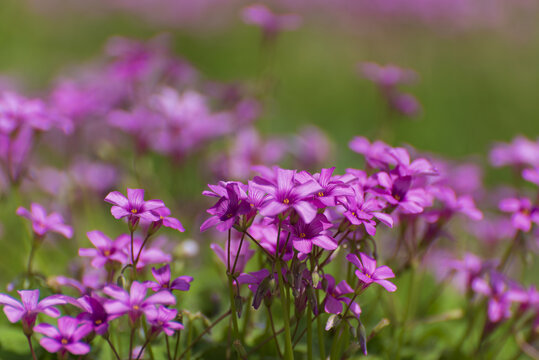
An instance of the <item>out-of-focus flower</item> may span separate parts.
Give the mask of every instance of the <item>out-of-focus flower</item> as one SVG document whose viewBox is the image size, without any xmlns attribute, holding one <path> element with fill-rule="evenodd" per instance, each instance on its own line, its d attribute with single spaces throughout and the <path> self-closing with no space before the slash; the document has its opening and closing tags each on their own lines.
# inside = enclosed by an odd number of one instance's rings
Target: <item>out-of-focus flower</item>
<svg viewBox="0 0 539 360">
<path fill-rule="evenodd" d="M 108 330 L 109 325 L 108 322 L 108 315 L 102 303 L 103 299 L 99 299 L 91 296 L 85 295 L 77 300 L 77 305 L 84 310 L 77 316 L 77 320 L 82 321 L 89 323 L 92 327 L 93 331 L 100 335 L 104 335 Z"/>
<path fill-rule="evenodd" d="M 521 198 L 507 198 L 501 201 L 499 205 L 500 210 L 505 212 L 512 213 L 511 221 L 514 228 L 527 232 L 531 230 L 532 222 L 539 224 L 539 209 L 533 206 L 531 202 L 528 198 L 523 197 Z"/>
<path fill-rule="evenodd" d="M 221 231 L 226 231 L 233 227 L 239 216 L 247 214 L 250 210 L 250 205 L 241 194 L 241 190 L 238 184 L 233 182 L 227 183 L 222 182 L 215 186 L 208 185 L 213 192 L 205 192 L 202 194 L 209 196 L 217 196 L 221 198 L 218 201 L 214 206 L 206 211 L 213 216 L 206 220 L 200 227 L 200 231 L 204 231 L 212 227 L 217 225 L 217 230 Z"/>
<path fill-rule="evenodd" d="M 42 237 L 48 232 L 55 232 L 60 234 L 67 238 L 71 238 L 73 234 L 72 228 L 64 223 L 62 216 L 58 213 L 54 212 L 47 215 L 46 210 L 40 204 L 32 203 L 31 206 L 31 211 L 27 210 L 26 208 L 20 207 L 16 210 L 17 215 L 24 217 L 31 221 L 34 233 L 40 237 Z"/>
<path fill-rule="evenodd" d="M 286 30 L 294 30 L 301 25 L 301 17 L 297 15 L 293 14 L 275 15 L 269 8 L 262 4 L 253 4 L 243 9 L 242 14 L 243 21 L 248 24 L 259 26 L 263 30 L 266 37 L 274 36 L 281 31 Z"/>
<path fill-rule="evenodd" d="M 489 156 L 491 164 L 496 167 L 507 166 L 523 167 L 530 166 L 534 167 L 539 165 L 539 141 L 531 141 L 526 138 L 521 136 L 516 136 L 510 144 L 502 143 L 496 144 L 492 149 Z"/>
<path fill-rule="evenodd" d="M 305 254 L 311 253 L 313 245 L 318 246 L 326 250 L 334 250 L 338 247 L 336 241 L 332 238 L 328 229 L 333 226 L 324 215 L 318 214 L 314 220 L 307 224 L 301 218 L 294 225 L 290 225 L 288 228 L 290 232 L 294 248 L 298 251 Z"/>
<path fill-rule="evenodd" d="M 350 310 L 358 319 L 361 313 L 361 309 L 359 305 L 354 301 L 350 306 L 351 299 L 345 296 L 345 295 L 354 293 L 354 291 L 346 281 L 342 280 L 339 284 L 335 285 L 335 279 L 330 275 L 326 273 L 325 278 L 327 282 L 326 296 L 324 300 L 324 309 L 327 313 L 336 314 L 341 314 L 343 310 L 342 302 L 349 306 Z"/>
<path fill-rule="evenodd" d="M 242 244 L 241 251 L 239 247 L 241 242 L 239 239 L 231 239 L 230 246 L 227 241 L 223 248 L 217 244 L 213 243 L 210 246 L 210 247 L 227 268 L 227 271 L 231 272 L 233 268 L 235 262 L 236 264 L 235 272 L 243 272 L 244 269 L 247 263 L 252 257 L 255 253 L 255 251 L 249 248 L 249 243 L 246 241 Z M 230 248 L 230 254 L 228 252 Z"/>
</svg>

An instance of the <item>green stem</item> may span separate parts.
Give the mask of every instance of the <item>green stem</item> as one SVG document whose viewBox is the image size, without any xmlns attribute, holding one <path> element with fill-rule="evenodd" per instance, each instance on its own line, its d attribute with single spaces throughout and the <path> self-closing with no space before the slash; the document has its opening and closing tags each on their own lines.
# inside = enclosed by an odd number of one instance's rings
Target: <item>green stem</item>
<svg viewBox="0 0 539 360">
<path fill-rule="evenodd" d="M 313 344 L 312 323 L 312 311 L 310 302 L 308 300 L 307 315 L 308 315 L 307 322 L 307 358 L 308 360 L 312 360 L 313 358 Z"/>
<path fill-rule="evenodd" d="M 237 316 L 237 310 L 235 304 L 235 294 L 232 275 L 228 277 L 228 279 L 229 283 L 230 305 L 231 316 L 232 320 L 234 340 L 238 340 L 239 338 L 239 330 Z"/>
<path fill-rule="evenodd" d="M 320 316 L 317 316 L 317 331 L 319 346 L 320 357 L 321 359 L 325 359 L 325 346 L 323 329 L 323 325 Z"/>
<path fill-rule="evenodd" d="M 104 337 L 104 338 L 107 342 L 112 350 L 117 360 L 121 360 L 121 359 L 116 349 L 110 340 L 108 336 Z"/>
<path fill-rule="evenodd" d="M 178 360 L 180 360 L 189 353 L 190 349 L 207 333 L 215 326 L 221 321 L 231 314 L 231 311 L 229 310 L 217 319 L 201 333 L 200 333 L 197 337 L 192 343 L 191 341 L 191 337 L 192 337 L 189 333 L 190 321 L 188 324 L 188 333 L 187 346 L 183 353 L 179 356 Z"/>
<path fill-rule="evenodd" d="M 33 347 L 31 339 L 31 336 L 29 335 L 26 336 L 27 338 L 30 350 L 32 357 L 33 360 L 37 360 L 37 358 L 34 350 Z"/>
<path fill-rule="evenodd" d="M 283 359 L 283 356 L 281 352 L 277 337 L 277 334 L 275 328 L 272 314 L 270 306 L 267 306 L 268 315 L 270 322 L 272 332 L 274 341 L 275 342 L 275 346 L 279 356 L 279 358 Z"/>
<path fill-rule="evenodd" d="M 290 360 L 294 358 L 291 337 L 289 318 L 289 305 L 287 300 L 286 291 L 284 285 L 284 280 L 283 280 L 281 263 L 280 259 L 276 259 L 277 266 L 279 289 L 280 293 L 284 319 L 285 339 L 285 359 Z M 280 233 L 280 226 L 279 231 Z"/>
<path fill-rule="evenodd" d="M 191 344 L 192 338 L 193 328 L 191 319 L 188 320 L 187 333 L 187 343 L 190 344 Z M 184 352 L 186 355 L 186 359 L 189 360 L 190 360 L 191 356 L 191 346 L 189 346 Z M 181 355 L 180 358 L 182 357 Z"/>
<path fill-rule="evenodd" d="M 34 234 L 34 235 L 30 252 L 27 264 L 27 275 L 30 280 L 32 273 L 32 265 L 35 254 L 35 252 L 40 244 L 41 240 L 38 236 Z"/>
<path fill-rule="evenodd" d="M 134 334 L 136 329 L 135 326 L 133 326 L 130 333 L 129 347 L 129 351 L 128 358 L 130 360 L 132 359 L 132 357 L 133 342 Z"/>
</svg>

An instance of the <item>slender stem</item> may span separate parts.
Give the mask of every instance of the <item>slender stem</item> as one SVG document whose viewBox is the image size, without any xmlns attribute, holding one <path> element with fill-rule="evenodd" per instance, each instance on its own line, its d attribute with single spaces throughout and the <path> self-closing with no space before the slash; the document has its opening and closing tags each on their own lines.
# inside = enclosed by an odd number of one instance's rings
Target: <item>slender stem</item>
<svg viewBox="0 0 539 360">
<path fill-rule="evenodd" d="M 283 356 L 281 352 L 277 337 L 277 334 L 275 330 L 274 322 L 270 306 L 267 306 L 268 316 L 270 321 L 272 333 L 273 333 L 273 337 L 275 344 L 276 349 L 280 358 L 281 358 L 282 360 Z"/>
<path fill-rule="evenodd" d="M 261 249 L 270 259 L 274 260 L 274 256 L 265 249 L 253 236 L 246 231 L 245 234 Z"/>
<path fill-rule="evenodd" d="M 245 232 L 242 234 L 240 242 L 236 256 L 234 260 L 233 268 L 232 269 L 231 274 L 234 274 L 237 264 L 241 250 L 244 240 L 245 236 Z M 229 252 L 230 254 L 230 250 L 229 248 Z M 230 249 L 230 244 L 229 247 Z"/>
<path fill-rule="evenodd" d="M 310 301 L 308 301 L 307 314 L 308 315 L 307 320 L 307 358 L 308 360 L 312 360 L 313 358 L 313 344 L 312 323 L 312 312 L 311 305 Z"/>
<path fill-rule="evenodd" d="M 31 335 L 27 335 L 26 338 L 27 336 L 28 343 L 32 357 L 33 360 L 37 360 L 37 358 L 34 350 L 33 347 L 31 339 Z"/>
<path fill-rule="evenodd" d="M 40 243 L 40 239 L 35 233 L 32 242 L 32 244 L 28 260 L 27 267 L 27 272 L 28 278 L 30 278 L 32 274 L 32 265 L 35 253 L 36 250 Z"/>
<path fill-rule="evenodd" d="M 227 250 L 227 269 L 228 273 L 231 269 L 230 264 L 231 244 L 231 229 L 229 229 L 228 232 Z"/>
<path fill-rule="evenodd" d="M 130 237 L 131 255 L 131 259 L 133 267 L 134 267 L 135 263 L 134 251 L 134 231 L 132 230 L 130 230 Z"/>
<path fill-rule="evenodd" d="M 188 338 L 188 344 L 186 348 L 183 353 L 179 356 L 178 360 L 181 360 L 192 347 L 207 333 L 215 326 L 224 319 L 231 314 L 231 311 L 229 310 L 218 318 L 200 334 L 199 334 L 197 338 L 192 342 Z"/>
<path fill-rule="evenodd" d="M 131 360 L 132 358 L 133 341 L 134 335 L 136 328 L 137 327 L 133 326 L 130 333 L 129 351 L 128 359 Z"/>
<path fill-rule="evenodd" d="M 287 295 L 284 284 L 284 278 L 283 280 L 281 261 L 280 259 L 276 259 L 277 270 L 280 295 L 283 312 L 285 333 L 285 359 L 289 360 L 293 359 L 293 349 L 292 345 L 290 328 L 289 305 L 287 299 Z M 281 231 L 281 219 L 279 222 L 277 238 L 277 253 L 279 248 L 280 235 Z"/>
<path fill-rule="evenodd" d="M 181 332 L 182 331 L 177 331 L 176 335 L 176 339 L 174 353 L 173 359 L 176 359 L 179 347 Z"/>
<path fill-rule="evenodd" d="M 320 357 L 321 359 L 325 359 L 325 346 L 323 328 L 322 322 L 320 316 L 317 316 L 317 331 L 319 346 Z M 317 296 L 318 298 L 318 293 Z"/>
<path fill-rule="evenodd" d="M 508 260 L 509 260 L 514 248 L 517 244 L 522 233 L 520 229 L 515 235 L 511 243 L 510 243 L 502 257 L 502 259 L 499 264 L 498 269 L 499 271 L 503 271 L 503 270 L 507 264 Z"/>
<path fill-rule="evenodd" d="M 171 360 L 171 356 L 169 340 L 167 335 L 165 333 L 165 339 L 167 352 L 167 356 L 168 360 Z"/>
<path fill-rule="evenodd" d="M 233 341 L 239 341 L 240 337 L 239 336 L 239 329 L 238 325 L 237 312 L 235 300 L 235 292 L 234 287 L 233 278 L 230 274 L 228 277 L 229 285 L 230 303 L 231 319 L 232 323 Z"/>
<path fill-rule="evenodd" d="M 110 340 L 108 336 L 103 338 L 107 341 L 107 342 L 112 350 L 117 360 L 121 360 L 121 359 L 116 349 Z"/>
<path fill-rule="evenodd" d="M 192 320 L 190 319 L 188 320 L 187 333 L 187 343 L 191 343 L 192 338 L 192 334 L 194 330 L 193 327 Z M 186 356 L 187 360 L 190 360 L 191 356 L 190 346 L 186 350 Z"/>
<path fill-rule="evenodd" d="M 134 261 L 133 265 L 136 270 L 136 265 L 137 265 L 142 252 L 144 247 L 149 239 L 150 237 L 150 235 L 147 235 L 144 240 L 142 244 Z"/>
<path fill-rule="evenodd" d="M 328 255 L 318 268 L 322 268 L 328 264 L 330 259 L 333 254 L 342 243 L 346 237 L 347 237 L 350 232 L 350 230 L 348 230 L 341 238 L 338 242 L 338 245 L 336 249 L 329 252 Z"/>
<path fill-rule="evenodd" d="M 139 351 L 139 352 L 135 360 L 139 360 L 142 355 L 143 352 L 146 346 L 150 343 L 151 339 L 151 337 L 148 337 Z"/>
</svg>

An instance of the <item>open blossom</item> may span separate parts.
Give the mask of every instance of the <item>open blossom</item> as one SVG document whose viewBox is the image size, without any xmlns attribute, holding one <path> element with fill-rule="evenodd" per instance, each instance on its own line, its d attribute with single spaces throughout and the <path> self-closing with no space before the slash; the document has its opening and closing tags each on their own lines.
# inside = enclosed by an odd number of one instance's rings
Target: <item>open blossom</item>
<svg viewBox="0 0 539 360">
<path fill-rule="evenodd" d="M 193 280 L 193 278 L 189 276 L 182 276 L 178 277 L 171 281 L 171 274 L 170 265 L 166 263 L 166 265 L 158 269 L 152 268 L 152 273 L 156 281 L 157 282 L 149 281 L 144 284 L 149 287 L 156 292 L 160 290 L 173 290 L 188 291 L 190 288 L 190 284 Z"/>
<path fill-rule="evenodd" d="M 95 230 L 87 233 L 87 237 L 95 247 L 95 249 L 87 248 L 79 248 L 79 256 L 88 257 L 92 257 L 91 264 L 94 268 L 101 268 L 108 263 L 115 262 L 123 263 L 127 260 L 124 252 L 123 251 L 130 241 L 130 237 L 125 234 L 120 236 L 115 240 L 113 241 L 100 231 Z"/>
<path fill-rule="evenodd" d="M 432 197 L 422 188 L 411 188 L 412 181 L 412 177 L 408 175 L 400 177 L 395 175 L 391 175 L 385 172 L 381 172 L 377 174 L 378 183 L 381 187 L 374 190 L 379 196 L 387 201 L 391 205 L 398 207 L 403 213 L 412 214 L 422 213 L 425 207 L 432 205 Z"/>
<path fill-rule="evenodd" d="M 323 189 L 316 181 L 312 180 L 299 184 L 296 179 L 296 171 L 276 168 L 276 180 L 258 177 L 255 178 L 256 185 L 268 193 L 268 201 L 260 211 L 260 215 L 273 217 L 283 213 L 290 209 L 294 209 L 303 220 L 307 223 L 313 221 L 316 215 L 317 209 L 309 200 L 312 195 L 323 190 Z"/>
<path fill-rule="evenodd" d="M 385 279 L 394 278 L 395 276 L 392 270 L 386 266 L 376 267 L 377 261 L 363 253 L 360 253 L 361 260 L 354 254 L 348 254 L 345 258 L 358 268 L 355 273 L 359 280 L 365 285 L 362 286 L 367 287 L 373 283 L 377 283 L 382 286 L 388 291 L 393 292 L 398 288 L 391 282 Z"/>
<path fill-rule="evenodd" d="M 396 159 L 390 154 L 391 147 L 385 143 L 379 140 L 371 143 L 367 138 L 360 136 L 356 136 L 348 143 L 351 150 L 364 156 L 367 163 L 370 167 L 385 170 L 389 170 L 389 165 L 396 165 Z"/>
<path fill-rule="evenodd" d="M 324 215 L 318 214 L 314 220 L 307 224 L 301 218 L 294 225 L 290 225 L 289 228 L 294 248 L 299 252 L 307 254 L 311 252 L 314 244 L 326 250 L 334 250 L 338 247 L 336 241 L 332 238 L 330 233 L 328 230 L 333 226 Z M 280 241 L 284 241 L 284 238 Z"/>
<path fill-rule="evenodd" d="M 323 208 L 327 206 L 336 206 L 336 198 L 339 196 L 349 196 L 353 195 L 353 192 L 346 183 L 343 182 L 340 178 L 332 176 L 335 167 L 330 168 L 323 168 L 319 173 L 312 175 L 305 171 L 298 173 L 296 177 L 300 183 L 305 183 L 311 181 L 316 181 L 321 187 L 323 189 L 314 195 L 314 204 L 319 208 Z"/>
<path fill-rule="evenodd" d="M 250 205 L 244 198 L 241 193 L 241 190 L 238 183 L 231 182 L 227 183 L 222 182 L 217 185 L 208 185 L 213 192 L 206 191 L 202 194 L 209 196 L 216 196 L 220 198 L 214 206 L 206 211 L 213 216 L 206 220 L 200 227 L 200 231 L 204 231 L 216 225 L 218 231 L 227 231 L 235 224 L 239 216 L 247 214 L 250 210 Z"/>
<path fill-rule="evenodd" d="M 113 204 L 111 211 L 112 215 L 117 219 L 120 219 L 124 217 L 128 217 L 131 223 L 136 223 L 139 218 L 149 221 L 156 221 L 160 220 L 159 214 L 158 216 L 151 210 L 155 210 L 165 206 L 162 200 L 152 200 L 144 201 L 144 189 L 131 189 L 127 188 L 127 197 L 117 191 L 110 192 L 106 197 L 105 201 Z"/>
<path fill-rule="evenodd" d="M 35 234 L 39 236 L 43 236 L 50 231 L 58 233 L 67 238 L 71 238 L 73 234 L 72 228 L 64 223 L 62 216 L 58 213 L 54 212 L 47 215 L 46 210 L 40 204 L 32 203 L 31 206 L 31 212 L 20 206 L 16 211 L 17 215 L 27 218 L 32 222 L 32 227 Z"/>
<path fill-rule="evenodd" d="M 0 294 L 0 304 L 4 306 L 4 312 L 10 322 L 14 323 L 22 320 L 23 329 L 25 334 L 30 335 L 35 324 L 38 313 L 44 313 L 49 316 L 54 317 L 60 316 L 60 312 L 54 307 L 57 305 L 67 304 L 66 296 L 60 295 L 53 295 L 45 298 L 39 301 L 39 290 L 22 290 L 18 291 L 20 298 L 21 296 L 22 303 L 5 294 Z"/>
<path fill-rule="evenodd" d="M 326 273 L 325 278 L 327 282 L 326 296 L 323 302 L 324 304 L 324 309 L 327 313 L 336 314 L 341 314 L 343 311 L 343 302 L 347 307 L 350 303 L 351 299 L 344 295 L 355 293 L 354 291 L 346 281 L 342 280 L 339 284 L 335 285 L 335 279 L 330 275 Z M 361 313 L 361 309 L 359 305 L 354 301 L 350 306 L 350 310 L 358 319 Z"/>
<path fill-rule="evenodd" d="M 115 285 L 106 286 L 103 291 L 107 295 L 114 299 L 105 303 L 104 307 L 107 312 L 113 318 L 120 316 L 124 314 L 128 314 L 130 321 L 134 323 L 141 315 L 150 313 L 155 310 L 155 305 L 172 305 L 176 303 L 175 297 L 168 291 L 160 291 L 146 298 L 147 288 L 144 284 L 134 281 L 131 285 L 129 293 L 123 289 Z"/>
<path fill-rule="evenodd" d="M 522 136 L 516 136 L 510 144 L 502 143 L 496 144 L 492 149 L 489 156 L 491 164 L 496 167 L 507 166 L 513 166 L 518 168 L 530 166 L 534 167 L 539 165 L 539 141 L 532 141 Z"/>
<path fill-rule="evenodd" d="M 152 310 L 147 312 L 146 317 L 151 326 L 150 332 L 155 336 L 163 331 L 167 336 L 172 336 L 175 332 L 183 329 L 184 328 L 182 324 L 178 322 L 172 321 L 176 318 L 178 311 L 175 309 L 170 309 L 160 305 L 156 310 Z"/>
<path fill-rule="evenodd" d="M 77 316 L 77 320 L 84 322 L 84 321 L 91 325 L 93 330 L 98 334 L 103 335 L 108 331 L 109 324 L 108 323 L 108 315 L 102 303 L 105 300 L 95 297 L 86 295 L 76 300 L 78 301 L 73 305 L 75 305 L 83 309 L 83 312 Z"/>
<path fill-rule="evenodd" d="M 356 184 L 351 187 L 354 192 L 354 196 L 347 196 L 342 198 L 342 204 L 345 208 L 344 217 L 353 225 L 364 225 L 365 229 L 369 235 L 374 236 L 376 232 L 376 222 L 372 219 L 375 218 L 391 228 L 393 225 L 393 220 L 391 215 L 383 213 L 383 204 L 376 198 L 365 199 L 365 195 L 363 189 Z"/>
<path fill-rule="evenodd" d="M 90 350 L 90 346 L 80 340 L 90 333 L 92 331 L 92 327 L 89 323 L 80 322 L 76 319 L 68 316 L 65 316 L 58 319 L 58 328 L 46 323 L 41 323 L 35 327 L 35 331 L 44 335 L 46 335 L 40 341 L 41 346 L 51 353 L 55 353 L 59 352 L 62 356 L 68 352 L 77 355 L 82 355 L 87 354 Z"/>
<path fill-rule="evenodd" d="M 159 216 L 159 220 L 154 222 L 152 226 L 153 226 L 155 230 L 162 226 L 180 231 L 180 232 L 184 232 L 185 230 L 181 222 L 177 219 L 170 216 L 171 212 L 167 207 L 161 207 L 152 211 Z"/>
<path fill-rule="evenodd" d="M 531 201 L 527 198 L 524 197 L 520 198 L 508 198 L 503 200 L 499 203 L 499 207 L 501 211 L 512 213 L 511 221 L 514 228 L 526 232 L 530 231 L 532 226 L 532 222 L 539 224 L 539 209 L 532 205 Z"/>
</svg>

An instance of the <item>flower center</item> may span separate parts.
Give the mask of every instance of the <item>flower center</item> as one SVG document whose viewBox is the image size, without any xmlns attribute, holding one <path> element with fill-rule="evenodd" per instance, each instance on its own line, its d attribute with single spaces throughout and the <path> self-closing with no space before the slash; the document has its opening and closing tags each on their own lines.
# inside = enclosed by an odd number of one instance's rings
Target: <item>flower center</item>
<svg viewBox="0 0 539 360">
<path fill-rule="evenodd" d="M 137 305 L 134 305 L 133 308 L 133 310 L 137 311 L 141 308 Z"/>
<path fill-rule="evenodd" d="M 137 209 L 131 209 L 131 213 L 135 214 L 139 211 Z"/>
<path fill-rule="evenodd" d="M 322 191 L 318 193 L 319 198 L 320 197 L 324 197 L 324 191 L 323 193 Z"/>
<path fill-rule="evenodd" d="M 104 256 L 108 257 L 109 255 L 110 257 L 111 251 L 110 250 L 106 250 L 103 252 Z"/>
<path fill-rule="evenodd" d="M 165 218 L 161 215 L 160 218 L 162 220 Z"/>
<path fill-rule="evenodd" d="M 287 198 L 286 197 L 283 201 L 283 203 L 288 205 L 290 202 L 291 201 Z"/>
<path fill-rule="evenodd" d="M 527 216 L 529 216 L 531 212 L 530 213 L 530 209 L 525 208 L 521 210 L 522 214 L 523 214 Z"/>
<path fill-rule="evenodd" d="M 102 320 L 97 320 L 93 323 L 95 323 L 95 325 L 99 325 L 102 324 Z"/>
<path fill-rule="evenodd" d="M 397 201 L 400 201 L 401 200 L 401 196 L 399 194 L 395 194 L 394 197 Z"/>
<path fill-rule="evenodd" d="M 306 234 L 302 232 L 301 234 L 300 232 L 300 238 L 305 238 L 306 236 Z"/>
<path fill-rule="evenodd" d="M 63 345 L 67 345 L 68 344 L 68 340 L 64 338 L 61 340 L 61 344 Z"/>
</svg>

